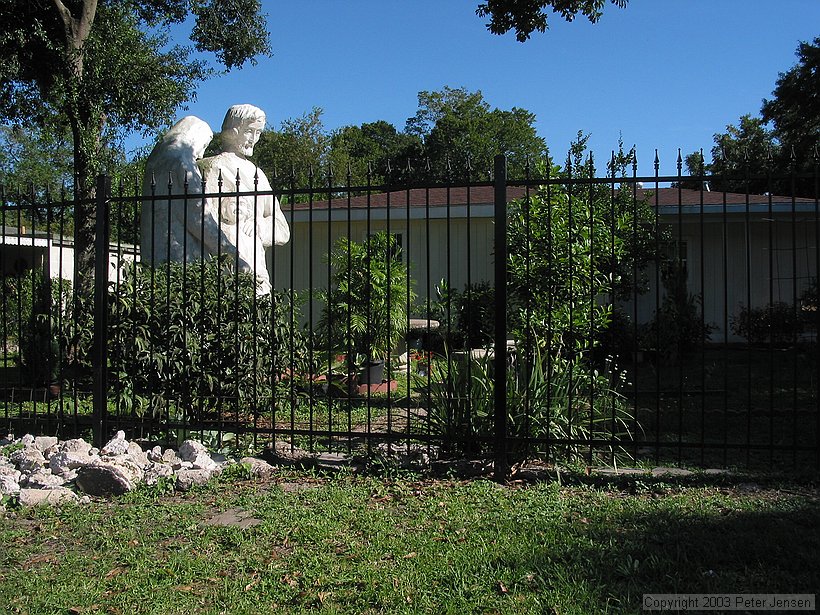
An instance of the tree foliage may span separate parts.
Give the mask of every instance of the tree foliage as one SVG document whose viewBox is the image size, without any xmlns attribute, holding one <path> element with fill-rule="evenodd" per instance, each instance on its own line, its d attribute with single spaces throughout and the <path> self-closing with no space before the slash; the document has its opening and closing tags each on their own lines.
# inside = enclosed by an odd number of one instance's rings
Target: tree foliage
<svg viewBox="0 0 820 615">
<path fill-rule="evenodd" d="M 62 186 L 71 187 L 73 170 L 72 161 L 72 148 L 69 136 L 64 132 L 50 128 L 27 130 L 19 125 L 0 125 L 0 184 L 7 190 L 38 191 L 47 186 L 57 190 Z"/>
<path fill-rule="evenodd" d="M 780 143 L 793 147 L 798 158 L 804 159 L 811 156 L 814 148 L 820 146 L 820 37 L 816 37 L 812 43 L 800 42 L 796 52 L 798 60 L 797 64 L 784 73 L 780 73 L 773 92 L 773 98 L 763 101 L 761 112 L 763 120 L 772 123 L 774 135 Z"/>
<path fill-rule="evenodd" d="M 615 189 L 604 184 L 576 184 L 573 179 L 596 177 L 594 162 L 586 154 L 587 138 L 579 135 L 564 168 L 551 167 L 549 174 L 552 179 L 530 197 L 513 203 L 510 208 L 508 260 L 509 289 L 511 301 L 510 324 L 518 340 L 528 340 L 531 335 L 550 352 L 569 354 L 588 353 L 595 346 L 597 337 L 610 325 L 613 301 L 630 299 L 633 293 L 646 287 L 645 268 L 656 256 L 657 244 L 651 209 L 643 202 L 636 201 L 628 187 Z M 613 184 L 624 175 L 626 166 L 632 163 L 634 153 L 621 151 L 609 165 Z"/>
<path fill-rule="evenodd" d="M 391 171 L 389 180 L 395 183 L 409 180 L 412 174 L 408 169 L 408 161 L 420 161 L 423 156 L 423 142 L 419 136 L 406 132 L 399 132 L 395 126 L 383 120 L 379 120 L 357 126 L 346 126 L 334 132 L 331 140 L 332 162 L 341 172 L 349 166 L 352 174 L 351 178 L 354 183 L 362 184 L 366 182 L 367 174 L 370 170 L 371 180 L 380 183 L 387 179 L 386 171 L 390 165 Z"/>
<path fill-rule="evenodd" d="M 196 84 L 213 73 L 213 68 L 192 54 L 194 50 L 214 53 L 218 62 L 230 70 L 254 59 L 257 54 L 270 52 L 259 0 L 132 0 L 124 3 L 113 0 L 1 0 L 0 21 L 5 25 L 0 36 L 0 119 L 7 123 L 66 131 L 70 134 L 73 148 L 74 195 L 84 200 L 94 195 L 94 176 L 104 169 L 108 147 L 119 136 L 135 130 L 154 130 L 170 119 L 176 109 L 193 96 Z M 82 202 L 77 206 L 75 233 L 79 292 L 90 292 L 95 213 L 90 205 Z M 171 27 L 182 23 L 193 16 L 192 45 L 172 44 Z"/>
<path fill-rule="evenodd" d="M 432 178 L 440 180 L 447 179 L 452 172 L 461 173 L 470 166 L 478 175 L 487 174 L 492 167 L 494 156 L 500 153 L 507 154 L 509 171 L 521 175 L 527 159 L 539 159 L 547 156 L 546 142 L 538 135 L 534 126 L 535 115 L 524 109 L 514 107 L 508 111 L 490 107 L 480 91 L 470 92 L 463 88 L 447 88 L 434 92 L 423 91 L 418 94 L 418 112 L 406 122 L 406 132 L 419 137 L 424 142 L 424 155 L 429 159 Z"/>
<path fill-rule="evenodd" d="M 307 187 L 312 170 L 314 187 L 327 186 L 327 171 L 331 168 L 336 184 L 346 184 L 349 169 L 351 184 L 357 186 L 405 183 L 409 181 L 446 181 L 450 179 L 486 177 L 491 169 L 494 156 L 501 152 L 507 154 L 511 172 L 522 174 L 526 161 L 547 157 L 546 142 L 535 132 L 535 115 L 524 109 L 503 110 L 491 107 L 480 91 L 470 92 L 463 88 L 445 88 L 436 92 L 421 91 L 418 96 L 418 111 L 407 121 L 403 132 L 385 120 L 343 127 L 334 131 L 326 130 L 321 119 L 322 109 L 316 108 L 299 118 L 283 121 L 279 128 L 265 132 L 256 147 L 256 161 L 269 177 L 275 169 L 282 183 L 289 185 L 291 169 L 296 187 Z"/>
<path fill-rule="evenodd" d="M 762 101 L 761 116 L 743 115 L 736 125 L 728 125 L 725 132 L 715 134 L 710 163 L 705 163 L 698 152 L 689 154 L 685 159 L 689 173 L 713 175 L 710 186 L 714 190 L 757 193 L 769 193 L 814 197 L 814 181 L 812 177 L 816 163 L 817 149 L 820 145 L 820 89 L 818 78 L 820 70 L 820 36 L 811 43 L 800 42 L 797 49 L 798 64 L 779 76 L 773 91 L 773 98 Z M 687 183 L 684 187 L 699 188 L 696 183 Z"/>
<path fill-rule="evenodd" d="M 326 183 L 320 179 L 314 180 L 308 179 L 314 174 L 321 178 L 328 162 L 330 140 L 321 118 L 323 110 L 315 106 L 311 111 L 297 118 L 284 120 L 278 130 L 265 130 L 254 148 L 254 158 L 269 178 L 277 177 L 279 186 L 287 187 L 292 183 L 298 186 L 316 185 L 317 180 L 321 186 Z"/>
<path fill-rule="evenodd" d="M 603 13 L 606 0 L 488 0 L 479 5 L 476 12 L 480 17 L 491 17 L 487 27 L 493 34 L 505 34 L 511 30 L 515 31 L 517 40 L 522 42 L 527 41 L 534 31 L 545 32 L 549 26 L 547 10 L 551 10 L 555 14 L 569 22 L 573 21 L 579 15 L 585 17 L 592 23 L 598 22 Z M 614 5 L 621 8 L 627 6 L 628 0 L 609 0 Z"/>
</svg>

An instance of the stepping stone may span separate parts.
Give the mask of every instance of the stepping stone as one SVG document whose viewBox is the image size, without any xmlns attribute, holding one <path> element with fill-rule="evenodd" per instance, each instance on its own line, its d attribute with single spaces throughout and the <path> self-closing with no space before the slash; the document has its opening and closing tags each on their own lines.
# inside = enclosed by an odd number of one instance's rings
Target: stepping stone
<svg viewBox="0 0 820 615">
<path fill-rule="evenodd" d="M 206 520 L 204 524 L 210 526 L 233 527 L 238 527 L 243 529 L 261 524 L 262 520 L 251 516 L 251 514 L 238 508 L 231 508 Z"/>
</svg>

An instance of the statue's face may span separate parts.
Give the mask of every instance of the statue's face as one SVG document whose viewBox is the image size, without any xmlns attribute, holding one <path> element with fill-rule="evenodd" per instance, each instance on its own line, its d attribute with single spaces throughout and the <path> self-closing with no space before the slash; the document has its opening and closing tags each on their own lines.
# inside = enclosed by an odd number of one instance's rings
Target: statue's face
<svg viewBox="0 0 820 615">
<path fill-rule="evenodd" d="M 223 135 L 223 145 L 226 151 L 230 151 L 245 156 L 252 156 L 255 144 L 257 143 L 264 128 L 264 122 L 260 120 L 242 122 L 241 126 L 232 128 Z"/>
</svg>

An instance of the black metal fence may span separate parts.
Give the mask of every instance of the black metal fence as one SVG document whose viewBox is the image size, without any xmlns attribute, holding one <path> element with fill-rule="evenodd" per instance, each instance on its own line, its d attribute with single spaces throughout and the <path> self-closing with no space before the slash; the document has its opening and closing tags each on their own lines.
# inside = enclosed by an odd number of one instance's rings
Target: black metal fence
<svg viewBox="0 0 820 615">
<path fill-rule="evenodd" d="M 682 463 L 706 466 L 820 465 L 820 363 L 817 344 L 820 205 L 817 174 L 764 179 L 789 194 L 751 194 L 749 176 L 741 192 L 711 191 L 727 178 L 681 175 L 638 177 L 635 164 L 598 176 L 589 162 L 560 170 L 544 165 L 520 178 L 507 178 L 504 157 L 498 157 L 491 181 L 455 181 L 432 185 L 338 185 L 331 175 L 306 187 L 275 180 L 272 191 L 221 191 L 221 185 L 193 195 L 188 186 L 152 185 L 146 197 L 141 186 L 112 188 L 101 177 L 96 198 L 95 272 L 76 270 L 72 199 L 3 193 L 0 263 L 3 279 L 0 384 L 0 429 L 91 436 L 99 443 L 119 428 L 136 437 L 171 441 L 193 434 L 210 441 L 257 448 L 273 440 L 317 451 L 372 454 L 389 448 L 426 447 L 443 455 L 495 457 L 499 469 L 524 456 L 589 463 Z M 278 206 L 288 224 L 287 243 L 275 225 Z M 78 291 L 93 276 L 94 297 Z"/>
</svg>

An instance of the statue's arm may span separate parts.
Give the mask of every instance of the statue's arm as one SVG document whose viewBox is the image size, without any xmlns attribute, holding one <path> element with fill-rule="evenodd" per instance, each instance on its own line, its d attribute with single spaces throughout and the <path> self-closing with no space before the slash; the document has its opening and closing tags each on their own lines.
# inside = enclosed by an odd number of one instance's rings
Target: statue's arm
<svg viewBox="0 0 820 615">
<path fill-rule="evenodd" d="M 260 203 L 257 216 L 256 231 L 264 247 L 270 247 L 274 245 L 284 245 L 290 240 L 290 232 L 288 223 L 283 214 L 278 199 L 275 197 L 269 198 L 265 197 L 266 204 Z"/>
</svg>

